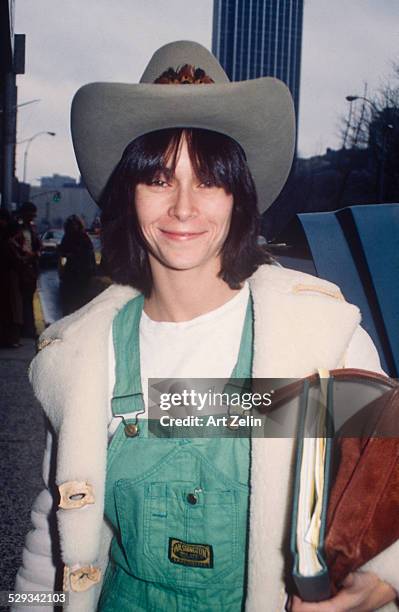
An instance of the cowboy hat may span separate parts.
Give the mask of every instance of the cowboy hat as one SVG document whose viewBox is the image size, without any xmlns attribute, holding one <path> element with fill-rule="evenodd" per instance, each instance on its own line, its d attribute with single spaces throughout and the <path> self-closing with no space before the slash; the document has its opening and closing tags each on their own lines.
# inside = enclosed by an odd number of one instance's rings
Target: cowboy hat
<svg viewBox="0 0 399 612">
<path fill-rule="evenodd" d="M 165 45 L 155 52 L 143 74 L 139 84 L 128 84 L 99 82 L 86 85 L 79 89 L 73 100 L 71 115 L 72 138 L 79 169 L 89 192 L 97 202 L 114 168 L 119 161 L 126 146 L 134 139 L 149 132 L 166 128 L 181 127 L 201 128 L 223 133 L 238 142 L 244 150 L 256 185 L 260 212 L 265 211 L 278 196 L 287 178 L 293 158 L 295 138 L 295 114 L 291 95 L 286 85 L 277 79 L 268 77 L 239 82 L 231 82 L 214 56 L 202 45 L 189 41 L 179 41 Z M 205 76 L 201 85 L 185 87 L 158 84 L 164 80 L 158 78 L 165 73 L 178 74 L 172 70 L 185 65 L 201 69 L 198 74 Z M 192 81 L 179 80 L 184 83 Z"/>
</svg>

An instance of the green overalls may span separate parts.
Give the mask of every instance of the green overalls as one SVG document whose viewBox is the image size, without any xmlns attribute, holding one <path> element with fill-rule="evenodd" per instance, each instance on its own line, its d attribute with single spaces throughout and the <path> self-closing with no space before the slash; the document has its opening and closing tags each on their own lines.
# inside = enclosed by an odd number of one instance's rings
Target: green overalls
<svg viewBox="0 0 399 612">
<path fill-rule="evenodd" d="M 110 443 L 108 454 L 105 502 L 105 515 L 117 534 L 112 541 L 110 557 L 98 608 L 100 612 L 125 612 L 141 610 L 159 612 L 241 612 L 244 604 L 248 518 L 249 473 L 249 439 L 245 437 L 177 438 L 150 437 L 146 420 L 139 420 L 139 435 L 129 438 L 125 432 L 125 426 L 136 421 L 127 417 L 120 423 Z M 126 304 L 113 321 L 113 333 L 116 367 L 112 409 L 114 416 L 144 410 L 141 388 L 139 342 L 139 326 L 144 297 L 138 296 Z M 250 298 L 240 344 L 239 356 L 231 378 L 250 378 L 252 362 L 252 303 Z"/>
</svg>

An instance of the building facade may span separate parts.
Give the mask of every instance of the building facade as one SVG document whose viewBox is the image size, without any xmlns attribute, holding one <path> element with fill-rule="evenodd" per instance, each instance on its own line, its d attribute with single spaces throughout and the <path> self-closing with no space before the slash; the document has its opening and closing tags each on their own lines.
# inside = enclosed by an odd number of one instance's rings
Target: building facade
<svg viewBox="0 0 399 612">
<path fill-rule="evenodd" d="M 0 206 L 12 211 L 18 189 L 18 182 L 15 176 L 16 125 L 18 105 L 16 79 L 16 74 L 25 74 L 25 34 L 14 34 L 14 14 L 15 4 L 14 0 L 0 0 Z"/>
<path fill-rule="evenodd" d="M 252 79 L 263 76 L 275 76 L 287 84 L 293 96 L 297 115 L 299 108 L 299 97 L 303 16 L 303 0 L 214 0 L 213 34 L 212 49 L 231 80 L 236 81 Z"/>
</svg>

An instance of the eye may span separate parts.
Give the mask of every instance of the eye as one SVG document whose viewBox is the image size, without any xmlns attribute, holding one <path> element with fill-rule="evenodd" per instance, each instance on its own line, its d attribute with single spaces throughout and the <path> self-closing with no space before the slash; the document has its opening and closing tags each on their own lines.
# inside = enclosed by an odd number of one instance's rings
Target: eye
<svg viewBox="0 0 399 612">
<path fill-rule="evenodd" d="M 200 187 L 205 188 L 209 188 L 218 187 L 213 179 L 205 179 L 207 180 L 203 180 L 200 184 Z"/>
<path fill-rule="evenodd" d="M 168 186 L 168 182 L 165 180 L 161 178 L 155 178 L 151 180 L 150 180 L 148 184 L 152 186 L 159 187 L 163 188 L 164 187 Z"/>
</svg>

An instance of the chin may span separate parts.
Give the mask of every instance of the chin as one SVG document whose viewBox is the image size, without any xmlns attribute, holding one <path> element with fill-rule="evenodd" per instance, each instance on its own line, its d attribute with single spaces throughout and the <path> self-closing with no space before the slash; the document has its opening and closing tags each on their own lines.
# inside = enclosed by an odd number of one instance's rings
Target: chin
<svg viewBox="0 0 399 612">
<path fill-rule="evenodd" d="M 221 264 L 220 257 L 217 252 L 212 254 L 206 253 L 171 253 L 162 252 L 158 251 L 158 254 L 152 253 L 153 257 L 163 266 L 171 270 L 184 271 L 195 269 L 207 268 L 214 271 L 215 263 L 220 268 Z"/>
<path fill-rule="evenodd" d="M 185 271 L 193 269 L 209 268 L 213 268 L 213 259 L 205 258 L 204 259 L 198 258 L 168 257 L 170 258 L 158 258 L 158 260 L 161 264 L 169 269 L 179 271 Z"/>
<path fill-rule="evenodd" d="M 170 269 L 178 271 L 183 271 L 203 267 L 204 263 L 205 262 L 197 262 L 177 261 L 165 261 L 161 263 Z"/>
</svg>

